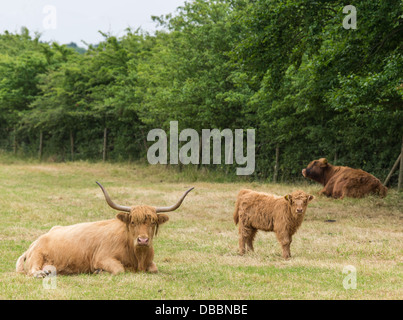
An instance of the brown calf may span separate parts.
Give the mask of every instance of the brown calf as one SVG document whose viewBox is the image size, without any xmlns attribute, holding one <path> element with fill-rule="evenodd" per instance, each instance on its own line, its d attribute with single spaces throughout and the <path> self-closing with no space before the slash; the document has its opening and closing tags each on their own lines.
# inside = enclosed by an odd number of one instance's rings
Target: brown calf
<svg viewBox="0 0 403 320">
<path fill-rule="evenodd" d="M 104 194 L 107 202 L 112 208 L 123 212 L 118 213 L 115 219 L 77 224 L 69 226 L 56 226 L 33 242 L 27 251 L 17 260 L 16 271 L 37 277 L 46 277 L 55 267 L 58 274 L 97 273 L 104 271 L 114 274 L 118 274 L 127 270 L 134 272 L 138 271 L 157 272 L 157 267 L 153 260 L 154 256 L 153 239 L 158 230 L 159 226 L 169 220 L 168 215 L 162 213 L 176 210 L 181 204 L 185 197 L 193 188 L 186 191 L 177 203 L 170 207 L 135 206 L 131 207 L 117 205 L 112 201 L 104 188 L 98 183 Z"/>
<path fill-rule="evenodd" d="M 347 197 L 360 198 L 370 194 L 376 194 L 382 197 L 385 197 L 387 193 L 387 188 L 383 186 L 379 179 L 368 173 L 360 169 L 355 169 L 343 166 L 334 166 L 329 163 L 326 158 L 321 158 L 321 159 L 310 162 L 306 168 L 302 170 L 302 175 L 305 177 L 320 183 L 325 187 L 319 192 L 329 197 L 344 199 L 342 198 Z"/>
<path fill-rule="evenodd" d="M 258 230 L 275 232 L 276 236 L 282 247 L 283 253 L 283 258 L 287 259 L 291 257 L 290 248 L 292 237 L 300 226 L 304 218 L 308 203 L 315 197 L 311 196 L 302 191 L 296 191 L 283 197 L 277 196 L 245 189 L 240 191 L 237 198 L 234 216 L 235 225 L 239 223 L 239 251 L 242 256 L 245 252 L 245 244 L 247 249 L 253 251 L 253 244 L 254 238 Z"/>
</svg>

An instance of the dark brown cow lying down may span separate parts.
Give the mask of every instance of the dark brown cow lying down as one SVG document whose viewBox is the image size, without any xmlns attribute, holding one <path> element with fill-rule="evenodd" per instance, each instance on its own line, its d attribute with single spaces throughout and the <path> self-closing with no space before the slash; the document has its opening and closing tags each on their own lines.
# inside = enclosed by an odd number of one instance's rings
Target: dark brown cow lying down
<svg viewBox="0 0 403 320">
<path fill-rule="evenodd" d="M 368 173 L 360 169 L 355 169 L 343 166 L 333 166 L 324 158 L 312 161 L 306 168 L 302 170 L 302 175 L 305 177 L 320 183 L 325 187 L 319 193 L 330 197 L 343 199 L 342 198 L 346 197 L 360 198 L 370 194 L 376 194 L 382 197 L 385 197 L 387 193 L 387 188 L 383 186 L 379 179 Z"/>
<path fill-rule="evenodd" d="M 115 219 L 77 224 L 69 226 L 56 226 L 33 242 L 29 248 L 18 260 L 15 271 L 37 277 L 46 277 L 55 267 L 58 274 L 97 273 L 102 271 L 117 274 L 127 270 L 134 272 L 138 271 L 157 272 L 158 270 L 153 260 L 154 252 L 152 241 L 154 236 L 157 232 L 159 226 L 169 220 L 168 215 L 160 213 L 177 210 L 186 196 L 193 188 L 187 190 L 175 205 L 168 207 L 135 206 L 131 207 L 117 205 L 112 201 L 104 188 L 98 183 L 104 194 L 107 202 L 112 208 L 123 212 L 118 213 Z"/>
</svg>

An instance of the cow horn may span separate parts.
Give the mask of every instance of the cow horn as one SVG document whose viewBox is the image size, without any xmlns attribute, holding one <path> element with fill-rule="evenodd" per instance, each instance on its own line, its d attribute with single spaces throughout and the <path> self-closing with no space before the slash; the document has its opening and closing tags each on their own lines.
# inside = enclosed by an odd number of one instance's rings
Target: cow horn
<svg viewBox="0 0 403 320">
<path fill-rule="evenodd" d="M 131 211 L 131 207 L 118 205 L 113 202 L 110 198 L 109 195 L 102 185 L 100 183 L 96 182 L 99 185 L 103 192 L 105 197 L 106 201 L 110 207 L 117 210 L 126 212 L 130 212 Z"/>
<path fill-rule="evenodd" d="M 190 191 L 194 189 L 194 186 L 186 191 L 175 205 L 168 207 L 157 207 L 155 208 L 157 213 L 162 212 L 168 212 L 176 210 L 182 203 L 184 199 Z"/>
</svg>

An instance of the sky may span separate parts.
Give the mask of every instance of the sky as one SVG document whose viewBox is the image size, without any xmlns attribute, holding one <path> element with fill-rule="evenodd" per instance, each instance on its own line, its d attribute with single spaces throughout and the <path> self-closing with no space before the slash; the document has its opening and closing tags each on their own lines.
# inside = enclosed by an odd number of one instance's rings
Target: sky
<svg viewBox="0 0 403 320">
<path fill-rule="evenodd" d="M 98 32 L 110 33 L 115 36 L 121 36 L 125 34 L 125 29 L 129 27 L 136 29 L 140 26 L 144 31 L 154 32 L 157 28 L 157 24 L 152 21 L 151 16 L 158 16 L 170 13 L 175 14 L 178 7 L 184 5 L 185 0 L 11 0 L 0 0 L 0 34 L 7 30 L 13 33 L 20 32 L 21 27 L 26 26 L 32 33 L 37 32 L 42 34 L 41 41 L 56 41 L 61 44 L 66 44 L 73 42 L 82 47 L 86 47 L 82 40 L 89 44 L 94 44 L 104 39 Z"/>
</svg>

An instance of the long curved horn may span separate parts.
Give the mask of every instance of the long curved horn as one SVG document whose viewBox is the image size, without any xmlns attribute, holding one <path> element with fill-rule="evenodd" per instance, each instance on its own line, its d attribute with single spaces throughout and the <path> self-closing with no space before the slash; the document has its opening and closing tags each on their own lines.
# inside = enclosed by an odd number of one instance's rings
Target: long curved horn
<svg viewBox="0 0 403 320">
<path fill-rule="evenodd" d="M 182 203 L 184 199 L 187 195 L 188 193 L 194 189 L 194 187 L 188 189 L 182 196 L 178 202 L 174 205 L 169 207 L 156 207 L 156 211 L 157 213 L 162 212 L 168 212 L 176 210 Z"/>
<path fill-rule="evenodd" d="M 100 183 L 96 182 L 99 185 L 103 192 L 105 197 L 106 201 L 110 207 L 117 210 L 126 212 L 130 212 L 131 211 L 131 207 L 118 205 L 116 204 L 111 200 L 109 195 L 102 185 Z"/>
</svg>

